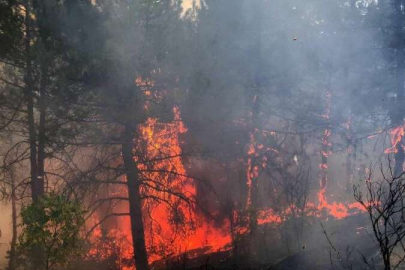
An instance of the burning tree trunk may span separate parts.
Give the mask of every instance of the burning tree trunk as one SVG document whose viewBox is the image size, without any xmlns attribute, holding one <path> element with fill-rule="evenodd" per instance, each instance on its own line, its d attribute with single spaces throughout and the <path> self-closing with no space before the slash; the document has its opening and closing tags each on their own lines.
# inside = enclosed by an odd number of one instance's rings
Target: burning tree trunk
<svg viewBox="0 0 405 270">
<path fill-rule="evenodd" d="M 394 172 L 395 176 L 401 175 L 403 171 L 403 167 L 405 159 L 405 155 L 402 140 L 403 142 L 404 131 L 405 127 L 404 120 L 405 120 L 404 107 L 403 109 L 405 98 L 404 88 L 405 76 L 405 65 L 404 42 L 403 23 L 404 17 L 403 10 L 404 0 L 394 0 L 394 5 L 395 33 L 395 39 L 399 40 L 399 43 L 396 49 L 396 59 L 397 63 L 396 68 L 396 98 L 395 103 L 390 113 L 391 123 L 396 127 L 402 129 L 402 134 L 398 134 L 398 139 L 397 144 L 392 146 L 396 148 L 394 150 L 395 156 L 395 165 Z"/>
<path fill-rule="evenodd" d="M 395 146 L 395 167 L 394 172 L 396 176 L 400 175 L 403 171 L 403 167 L 405 159 L 405 154 L 404 150 L 403 141 L 405 125 L 404 112 L 404 107 L 403 109 L 405 98 L 404 98 L 405 66 L 405 59 L 403 49 L 402 47 L 398 52 L 397 61 L 397 99 L 396 103 L 395 110 L 391 115 L 391 120 L 395 127 L 396 126 L 398 130 L 396 136 L 398 136 L 397 140 L 398 140 Z"/>
<path fill-rule="evenodd" d="M 250 129 L 249 136 L 249 141 L 247 177 L 248 192 L 247 205 L 249 216 L 249 227 L 250 233 L 254 233 L 257 227 L 257 221 L 258 195 L 259 197 L 258 191 L 259 163 L 258 159 L 259 159 L 257 146 L 258 142 L 260 123 L 259 125 L 260 102 L 262 87 L 262 67 L 261 54 L 262 48 L 261 44 L 262 26 L 262 5 L 258 4 L 255 11 L 256 15 L 256 21 L 255 21 L 257 32 L 254 45 L 253 44 L 254 54 L 253 79 L 252 93 L 248 97 L 252 100 L 249 100 L 251 111 L 251 116 L 249 128 Z M 256 1 L 259 3 L 262 1 Z"/>
<path fill-rule="evenodd" d="M 318 194 L 319 205 L 318 208 L 321 209 L 325 208 L 327 206 L 326 195 L 326 191 L 328 179 L 328 158 L 331 154 L 330 148 L 331 144 L 329 140 L 331 135 L 331 130 L 329 126 L 329 121 L 331 109 L 331 96 L 330 92 L 327 92 L 326 101 L 327 102 L 325 112 L 322 116 L 328 126 L 324 130 L 322 140 L 321 153 L 320 151 L 321 156 L 320 171 L 321 169 L 320 176 L 320 190 Z"/>
<path fill-rule="evenodd" d="M 352 125 L 352 115 L 350 115 L 348 121 L 346 124 L 346 138 L 347 142 L 346 157 L 346 192 L 350 193 L 352 190 L 353 181 L 354 175 L 354 168 L 356 160 L 357 145 L 356 144 L 354 137 L 355 136 Z"/>
<path fill-rule="evenodd" d="M 127 180 L 129 204 L 129 209 L 131 224 L 131 229 L 134 253 L 134 257 L 136 268 L 138 270 L 149 270 L 147 252 L 146 247 L 144 227 L 142 213 L 142 209 L 140 189 L 140 183 L 137 166 L 134 160 L 133 153 L 132 151 L 135 131 L 127 127 L 126 127 L 122 137 L 122 154 Z"/>
<path fill-rule="evenodd" d="M 346 192 L 351 194 L 354 177 L 354 170 L 356 159 L 357 148 L 355 136 L 355 131 L 353 125 L 353 120 L 355 116 L 353 113 L 353 109 L 351 106 L 350 110 L 350 114 L 346 123 L 346 136 L 347 144 L 346 167 Z M 347 61 L 344 67 L 344 86 L 347 93 L 351 93 L 353 91 L 352 86 L 351 76 L 350 76 L 352 72 L 350 63 L 351 62 Z M 356 0 L 350 0 L 350 9 L 349 13 L 351 18 L 356 18 L 357 15 Z M 356 30 L 350 29 L 345 35 L 348 41 L 348 46 L 352 48 L 354 44 L 352 39 L 350 37 Z M 346 60 L 350 59 L 351 55 L 351 51 L 349 50 L 347 51 Z M 353 19 L 354 20 L 349 21 L 349 26 L 355 24 L 357 20 Z"/>
</svg>

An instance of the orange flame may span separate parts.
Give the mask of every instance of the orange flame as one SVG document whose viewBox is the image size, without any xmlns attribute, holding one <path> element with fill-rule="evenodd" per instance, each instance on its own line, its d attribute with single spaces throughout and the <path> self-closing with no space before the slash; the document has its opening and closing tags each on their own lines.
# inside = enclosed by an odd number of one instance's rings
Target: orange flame
<svg viewBox="0 0 405 270">
<path fill-rule="evenodd" d="M 387 154 L 392 153 L 397 153 L 398 151 L 398 146 L 402 146 L 405 150 L 405 146 L 402 142 L 403 139 L 405 135 L 405 122 L 404 120 L 404 124 L 395 128 L 392 129 L 390 133 L 391 139 L 391 147 L 385 150 L 386 155 Z"/>
<path fill-rule="evenodd" d="M 188 132 L 182 121 L 179 110 L 176 106 L 173 110 L 174 116 L 174 121 L 167 123 L 160 123 L 156 118 L 149 118 L 144 124 L 139 127 L 141 138 L 135 143 L 136 147 L 135 151 L 143 151 L 147 157 L 147 161 L 136 159 L 141 176 L 147 185 L 142 187 L 141 192 L 144 197 L 151 198 L 143 201 L 145 231 L 146 244 L 149 251 L 149 261 L 152 262 L 194 250 L 200 250 L 204 253 L 227 249 L 232 240 L 229 231 L 230 226 L 229 222 L 223 222 L 222 229 L 218 228 L 204 216 L 198 214 L 193 203 L 197 194 L 197 190 L 194 181 L 188 177 L 181 156 L 182 152 L 180 138 L 181 133 Z M 117 241 L 122 241 L 122 234 L 128 243 L 132 242 L 130 221 L 129 217 L 118 218 L 118 229 L 113 233 Z M 131 243 L 127 248 L 127 253 L 121 254 L 122 258 L 130 259 L 133 253 Z M 126 212 L 128 205 L 117 207 L 126 208 L 116 212 Z M 97 230 L 93 237 L 99 238 L 101 234 Z M 144 149 L 139 148 L 144 145 Z"/>
<path fill-rule="evenodd" d="M 173 194 L 183 194 L 184 198 L 193 202 L 198 193 L 195 182 L 187 176 L 186 170 L 181 157 L 182 152 L 180 136 L 188 131 L 181 119 L 180 110 L 173 107 L 174 121 L 167 123 L 161 123 L 155 118 L 149 118 L 144 124 L 139 127 L 140 137 L 135 143 L 135 152 L 143 150 L 143 156 L 147 156 L 147 161 L 136 159 L 140 173 L 147 185 L 142 187 L 141 194 L 154 199 L 145 199 L 143 203 L 145 231 L 150 263 L 156 261 L 190 251 L 194 251 L 195 257 L 199 254 L 197 250 L 206 253 L 221 250 L 228 250 L 232 241 L 230 230 L 230 221 L 224 221 L 219 228 L 196 211 L 195 206 L 187 203 Z M 346 217 L 354 210 L 363 209 L 356 203 L 346 205 L 339 203 L 328 204 L 326 197 L 327 175 L 328 166 L 327 160 L 332 154 L 329 138 L 332 134 L 330 129 L 326 128 L 323 133 L 321 155 L 322 161 L 319 165 L 321 172 L 320 190 L 318 194 L 318 206 L 308 202 L 306 211 L 311 215 L 319 216 L 319 212 L 326 209 L 328 213 L 338 219 Z M 261 151 L 268 151 L 279 154 L 278 150 L 257 143 L 254 136 L 259 130 L 250 133 L 247 149 L 247 207 L 251 206 L 252 184 L 255 178 L 259 177 L 260 167 L 266 168 L 267 157 L 263 157 L 259 163 L 253 160 L 260 156 Z M 123 217 L 117 220 L 118 228 L 110 231 L 107 236 L 116 239 L 120 252 L 120 259 L 127 260 L 132 260 L 133 253 L 130 221 L 129 217 Z M 268 224 L 282 224 L 285 220 L 282 215 L 291 213 L 295 206 L 291 206 L 278 215 L 273 209 L 264 209 L 258 212 L 257 223 L 261 225 Z M 154 82 L 137 78 L 136 83 L 147 97 L 153 98 L 150 88 L 154 86 Z M 329 120 L 331 96 L 328 92 L 327 99 L 327 107 L 322 117 Z M 95 239 L 101 238 L 102 232 L 98 228 L 93 235 Z M 248 228 L 240 226 L 238 233 L 244 234 L 248 232 Z M 96 256 L 98 251 L 93 248 L 87 256 Z M 134 266 L 122 266 L 123 270 L 132 270 Z M 104 247 L 106 251 L 103 256 L 108 256 L 110 252 L 108 247 Z M 274 131 L 270 133 L 271 137 L 275 135 Z M 127 210 L 128 206 L 120 206 Z M 128 191 L 119 191 L 123 193 Z"/>
</svg>

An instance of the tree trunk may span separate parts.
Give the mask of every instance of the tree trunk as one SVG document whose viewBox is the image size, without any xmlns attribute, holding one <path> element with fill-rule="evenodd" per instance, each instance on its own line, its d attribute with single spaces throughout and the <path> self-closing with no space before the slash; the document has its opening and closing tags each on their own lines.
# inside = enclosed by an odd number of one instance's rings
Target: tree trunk
<svg viewBox="0 0 405 270">
<path fill-rule="evenodd" d="M 405 95 L 404 91 L 405 77 L 405 59 L 404 50 L 405 44 L 404 44 L 403 21 L 404 16 L 402 9 L 403 4 L 403 0 L 395 0 L 395 31 L 396 39 L 400 40 L 400 43 L 397 49 L 396 54 L 397 65 L 396 74 L 396 101 L 390 114 L 391 121 L 394 126 L 399 127 L 404 125 L 404 119 L 405 115 L 404 110 Z M 396 152 L 394 156 L 395 162 L 394 175 L 398 176 L 403 173 L 403 167 L 405 159 L 405 155 L 404 150 L 402 146 L 403 138 L 401 143 L 400 141 L 396 146 Z"/>
<path fill-rule="evenodd" d="M 16 255 L 17 233 L 17 211 L 15 193 L 15 184 L 14 171 L 13 166 L 11 166 L 9 174 L 11 185 L 12 190 L 11 194 L 12 218 L 12 239 L 11 239 L 9 255 L 8 270 L 15 270 L 16 268 Z"/>
<path fill-rule="evenodd" d="M 403 48 L 401 45 L 397 52 L 397 98 L 396 103 L 395 110 L 392 114 L 391 120 L 395 127 L 399 127 L 404 125 L 404 101 L 405 103 L 404 95 L 405 65 L 404 60 L 405 60 Z M 403 167 L 405 159 L 405 155 L 403 147 L 402 147 L 404 139 L 396 145 L 396 152 L 394 156 L 395 162 L 394 175 L 398 176 L 403 173 Z M 399 36 L 403 36 L 402 31 Z"/>
<path fill-rule="evenodd" d="M 135 131 L 127 127 L 124 132 L 122 138 L 122 153 L 127 180 L 129 203 L 129 209 L 131 224 L 131 229 L 134 253 L 135 266 L 137 270 L 149 270 L 148 259 L 146 247 L 142 210 L 140 188 L 140 183 L 138 171 L 136 164 L 133 158 L 133 143 Z"/>
<path fill-rule="evenodd" d="M 255 41 L 253 44 L 253 60 L 255 63 L 252 70 L 253 77 L 252 82 L 253 84 L 251 90 L 253 93 L 248 95 L 252 115 L 250 125 L 250 145 L 254 148 L 254 152 L 258 151 L 257 147 L 259 138 L 258 131 L 261 127 L 259 122 L 260 106 L 260 102 L 262 87 L 262 56 L 262 19 L 263 15 L 262 13 L 263 9 L 262 5 L 262 1 L 256 1 L 257 8 L 255 11 L 256 17 L 254 22 L 256 31 Z M 252 236 L 256 233 L 258 225 L 257 221 L 258 213 L 257 214 L 259 194 L 258 189 L 258 176 L 254 173 L 255 167 L 261 163 L 257 161 L 258 157 L 255 157 L 255 153 L 250 154 L 251 164 L 250 170 L 248 173 L 251 178 L 251 185 L 248 196 L 250 201 L 248 206 L 249 210 L 249 229 Z"/>
<path fill-rule="evenodd" d="M 47 71 L 44 62 L 43 64 L 42 73 L 41 77 L 41 81 L 39 103 L 39 111 L 40 115 L 39 117 L 38 140 L 38 158 L 37 162 L 38 167 L 37 184 L 37 195 L 40 197 L 44 195 L 44 187 L 45 167 L 44 169 L 45 163 L 45 157 L 46 159 L 45 153 L 46 131 L 46 98 L 47 76 Z"/>
<path fill-rule="evenodd" d="M 32 39 L 31 32 L 33 28 L 31 24 L 31 5 L 30 0 L 24 2 L 26 11 L 25 18 L 26 35 L 24 41 L 25 55 L 26 59 L 25 76 L 24 80 L 25 84 L 25 95 L 27 107 L 28 133 L 29 138 L 30 158 L 29 156 L 30 164 L 31 196 L 33 203 L 37 202 L 43 194 L 43 185 L 42 185 L 44 169 L 43 168 L 43 162 L 41 164 L 41 179 L 39 179 L 38 174 L 39 170 L 38 165 L 39 160 L 43 161 L 44 152 L 41 152 L 40 158 L 38 155 L 38 150 L 35 117 L 35 93 L 33 79 L 33 71 L 32 60 L 31 43 Z M 42 246 L 38 245 L 30 254 L 31 266 L 32 270 L 44 269 L 44 258 L 45 254 Z M 43 118 L 42 124 L 44 127 L 44 114 L 40 117 Z M 44 137 L 42 137 L 42 142 L 44 146 Z"/>
<path fill-rule="evenodd" d="M 391 270 L 390 258 L 389 254 L 384 254 L 383 257 L 384 266 L 384 270 Z"/>
<path fill-rule="evenodd" d="M 25 0 L 25 7 L 26 11 L 25 18 L 26 34 L 24 43 L 25 49 L 26 64 L 25 77 L 24 79 L 25 83 L 25 95 L 27 106 L 28 128 L 29 137 L 30 155 L 30 171 L 32 199 L 35 203 L 38 199 L 37 157 L 36 134 L 35 126 L 34 103 L 34 99 L 35 97 L 34 93 L 32 76 L 31 47 L 31 9 L 29 0 Z"/>
</svg>

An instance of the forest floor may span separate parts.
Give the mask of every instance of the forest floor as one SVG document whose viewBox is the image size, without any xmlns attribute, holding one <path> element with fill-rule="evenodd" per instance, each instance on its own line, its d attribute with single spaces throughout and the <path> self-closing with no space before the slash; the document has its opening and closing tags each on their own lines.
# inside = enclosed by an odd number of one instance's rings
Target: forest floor
<svg viewBox="0 0 405 270">
<path fill-rule="evenodd" d="M 359 269 L 369 269 L 363 261 L 363 256 L 378 263 L 378 249 L 372 239 L 365 215 L 356 215 L 339 220 L 329 219 L 321 223 L 317 221 L 307 228 L 301 249 L 288 252 L 286 245 L 281 243 L 278 228 L 269 225 L 259 226 L 258 235 L 254 239 L 249 253 L 246 249 L 236 252 L 231 250 L 209 253 L 197 256 L 194 255 L 199 252 L 204 253 L 203 249 L 190 252 L 174 258 L 168 262 L 158 262 L 154 264 L 153 269 L 182 270 L 223 270 L 227 269 L 276 270 L 294 270 Z M 249 245 L 245 242 L 244 246 Z"/>
</svg>

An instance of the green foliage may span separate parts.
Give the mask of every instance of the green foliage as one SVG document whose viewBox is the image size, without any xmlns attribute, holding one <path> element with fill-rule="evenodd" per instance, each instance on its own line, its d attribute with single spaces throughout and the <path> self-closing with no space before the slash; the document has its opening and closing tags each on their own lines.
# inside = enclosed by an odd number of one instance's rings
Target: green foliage
<svg viewBox="0 0 405 270">
<path fill-rule="evenodd" d="M 70 201 L 68 198 L 54 194 L 51 194 L 44 197 L 39 201 L 27 207 L 23 208 L 21 214 L 23 230 L 19 238 L 18 249 L 19 253 L 31 259 L 27 261 L 39 260 L 44 269 L 51 269 L 58 265 L 64 265 L 68 257 L 76 255 L 80 250 L 81 242 L 80 233 L 80 229 L 84 222 L 84 213 L 79 202 L 75 201 Z"/>
</svg>

